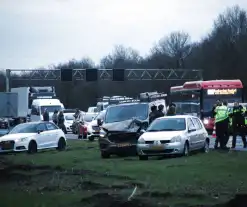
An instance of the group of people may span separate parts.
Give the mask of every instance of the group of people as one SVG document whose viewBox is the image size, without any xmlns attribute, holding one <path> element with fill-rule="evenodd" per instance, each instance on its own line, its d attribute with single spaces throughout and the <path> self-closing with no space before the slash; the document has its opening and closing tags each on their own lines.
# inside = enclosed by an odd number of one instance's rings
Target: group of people
<svg viewBox="0 0 247 207">
<path fill-rule="evenodd" d="M 55 124 L 64 131 L 66 131 L 66 128 L 64 124 L 65 120 L 64 116 L 63 111 L 61 111 L 55 110 L 52 116 L 52 120 L 54 124 Z M 43 121 L 50 121 L 50 118 L 49 113 L 47 109 L 45 109 L 43 113 Z"/>
<path fill-rule="evenodd" d="M 217 101 L 217 102 L 213 108 L 213 114 L 215 119 L 216 135 L 215 145 L 215 149 L 217 149 L 219 143 L 221 149 L 228 149 L 227 146 L 228 140 L 229 142 L 230 130 L 232 133 L 233 138 L 232 140 L 232 144 L 231 148 L 235 149 L 236 145 L 236 138 L 238 134 L 242 137 L 243 145 L 244 148 L 247 148 L 246 135 L 247 129 L 245 124 L 246 108 L 242 106 L 237 102 L 234 103 L 233 110 L 229 111 L 228 107 L 228 103 L 226 101 L 222 102 L 221 101 Z"/>
<path fill-rule="evenodd" d="M 159 105 L 158 107 L 155 105 L 151 106 L 151 111 L 149 115 L 149 124 L 150 124 L 157 118 L 165 116 L 164 111 L 163 113 L 164 108 L 164 105 L 160 104 L 162 105 Z M 170 104 L 166 115 L 168 116 L 175 115 L 176 107 L 175 109 L 176 105 L 174 104 Z"/>
</svg>

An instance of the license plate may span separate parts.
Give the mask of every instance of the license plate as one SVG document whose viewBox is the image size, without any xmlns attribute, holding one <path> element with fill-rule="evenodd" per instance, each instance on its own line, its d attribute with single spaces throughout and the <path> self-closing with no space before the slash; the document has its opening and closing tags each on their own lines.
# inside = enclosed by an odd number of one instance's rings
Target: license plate
<svg viewBox="0 0 247 207">
<path fill-rule="evenodd" d="M 133 146 L 131 144 L 127 143 L 123 143 L 121 144 L 117 144 L 117 147 L 122 147 Z"/>
<path fill-rule="evenodd" d="M 163 145 L 155 145 L 150 148 L 154 149 L 164 149 Z"/>
</svg>

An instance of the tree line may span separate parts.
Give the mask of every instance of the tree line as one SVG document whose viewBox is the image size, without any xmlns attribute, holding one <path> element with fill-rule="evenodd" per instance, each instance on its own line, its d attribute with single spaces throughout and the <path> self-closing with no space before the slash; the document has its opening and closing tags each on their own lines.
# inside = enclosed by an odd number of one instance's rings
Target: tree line
<svg viewBox="0 0 247 207">
<path fill-rule="evenodd" d="M 48 69 L 79 69 L 96 68 L 117 69 L 121 68 L 130 69 L 167 69 L 171 68 L 176 69 L 203 69 L 203 80 L 216 79 L 241 79 L 244 84 L 247 85 L 247 74 L 245 71 L 247 67 L 247 11 L 237 6 L 229 8 L 217 17 L 213 23 L 213 30 L 200 41 L 196 42 L 192 42 L 189 34 L 184 31 L 176 31 L 160 39 L 151 49 L 149 55 L 142 57 L 135 49 L 121 45 L 117 45 L 112 52 L 102 58 L 98 66 L 91 59 L 86 57 L 79 60 L 73 60 L 53 66 Z M 79 107 L 85 110 L 87 107 L 96 103 L 96 98 L 105 95 L 125 95 L 134 96 L 141 92 L 157 90 L 163 92 L 167 92 L 172 85 L 181 85 L 184 81 L 167 81 L 127 81 L 122 83 L 109 81 L 88 82 L 82 81 L 75 81 L 71 83 L 64 83 L 53 81 L 33 81 L 29 82 L 17 81 L 13 81 L 10 86 L 14 87 L 31 85 L 55 85 L 58 95 L 67 107 Z M 3 72 L 0 77 L 0 90 L 5 91 L 5 76 Z"/>
</svg>

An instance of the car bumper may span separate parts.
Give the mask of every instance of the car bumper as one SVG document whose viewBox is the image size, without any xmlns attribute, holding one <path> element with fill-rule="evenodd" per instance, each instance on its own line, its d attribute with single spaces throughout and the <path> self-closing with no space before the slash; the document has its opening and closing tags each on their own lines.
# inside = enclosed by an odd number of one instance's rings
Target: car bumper
<svg viewBox="0 0 247 207">
<path fill-rule="evenodd" d="M 109 154 L 117 154 L 115 155 L 126 153 L 136 153 L 136 144 L 128 143 L 114 143 L 104 140 L 99 140 L 100 150 L 108 153 Z"/>
<path fill-rule="evenodd" d="M 90 137 L 99 138 L 100 134 L 99 132 L 91 131 L 89 132 L 88 133 L 88 137 Z"/>
<path fill-rule="evenodd" d="M 0 147 L 0 153 L 16 152 L 18 152 L 27 151 L 28 147 L 27 148 L 27 143 L 23 142 L 16 142 L 12 141 L 14 143 L 10 144 L 7 144 L 9 145 L 3 144 L 1 142 Z"/>
<path fill-rule="evenodd" d="M 138 155 L 159 156 L 160 155 L 175 155 L 182 154 L 184 149 L 184 145 L 181 143 L 170 143 L 168 144 L 155 145 L 147 144 L 137 144 L 137 151 Z"/>
</svg>

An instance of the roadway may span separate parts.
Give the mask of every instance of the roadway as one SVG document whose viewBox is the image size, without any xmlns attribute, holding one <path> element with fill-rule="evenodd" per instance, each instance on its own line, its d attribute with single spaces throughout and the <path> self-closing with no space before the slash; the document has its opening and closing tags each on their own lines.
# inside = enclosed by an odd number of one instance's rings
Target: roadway
<svg viewBox="0 0 247 207">
<path fill-rule="evenodd" d="M 241 151 L 247 151 L 247 149 L 243 149 L 242 141 L 241 137 L 237 137 L 236 150 Z M 68 133 L 66 136 L 67 139 L 73 140 L 77 140 L 79 138 L 76 135 Z M 215 138 L 210 137 L 210 148 L 213 149 L 214 147 Z M 229 147 L 231 147 L 232 139 L 232 137 L 230 137 L 230 138 L 227 145 Z M 81 140 L 84 141 L 88 141 L 86 140 Z"/>
</svg>

